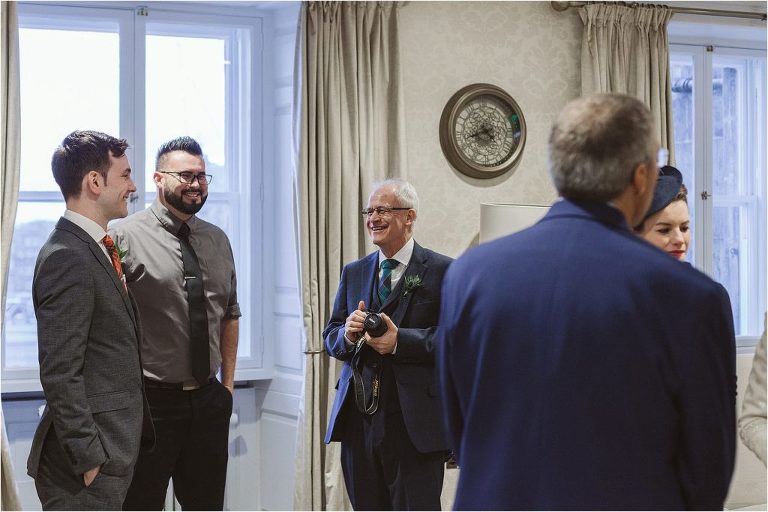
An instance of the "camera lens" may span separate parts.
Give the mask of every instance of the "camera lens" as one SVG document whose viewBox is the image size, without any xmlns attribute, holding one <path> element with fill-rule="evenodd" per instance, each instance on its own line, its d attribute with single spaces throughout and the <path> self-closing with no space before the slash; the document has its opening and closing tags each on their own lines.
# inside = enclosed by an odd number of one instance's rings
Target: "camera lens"
<svg viewBox="0 0 768 512">
<path fill-rule="evenodd" d="M 372 337 L 378 337 L 384 334 L 388 329 L 386 324 L 378 313 L 368 313 L 365 318 L 364 323 L 364 330 Z"/>
</svg>

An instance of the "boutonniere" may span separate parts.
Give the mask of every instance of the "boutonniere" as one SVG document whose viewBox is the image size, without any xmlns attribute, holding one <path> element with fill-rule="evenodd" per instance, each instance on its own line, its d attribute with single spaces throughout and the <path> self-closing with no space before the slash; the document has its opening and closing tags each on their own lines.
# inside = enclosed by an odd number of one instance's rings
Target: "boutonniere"
<svg viewBox="0 0 768 512">
<path fill-rule="evenodd" d="M 414 292 L 423 285 L 423 283 L 420 276 L 416 275 L 405 276 L 405 283 L 403 297 L 407 296 L 410 293 Z"/>
<path fill-rule="evenodd" d="M 124 249 L 123 249 L 118 245 L 116 243 L 116 247 L 118 254 L 118 255 L 121 260 L 122 261 L 127 255 L 128 251 Z"/>
</svg>

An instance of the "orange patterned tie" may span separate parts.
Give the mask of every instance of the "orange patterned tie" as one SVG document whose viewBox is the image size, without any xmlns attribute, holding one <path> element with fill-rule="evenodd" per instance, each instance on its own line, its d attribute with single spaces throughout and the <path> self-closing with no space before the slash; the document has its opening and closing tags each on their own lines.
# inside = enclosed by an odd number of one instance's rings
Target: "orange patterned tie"
<svg viewBox="0 0 768 512">
<path fill-rule="evenodd" d="M 102 241 L 108 252 L 113 266 L 117 274 L 118 278 L 123 284 L 127 288 L 124 278 L 123 273 L 120 257 L 114 242 L 109 235 L 105 235 Z"/>
</svg>

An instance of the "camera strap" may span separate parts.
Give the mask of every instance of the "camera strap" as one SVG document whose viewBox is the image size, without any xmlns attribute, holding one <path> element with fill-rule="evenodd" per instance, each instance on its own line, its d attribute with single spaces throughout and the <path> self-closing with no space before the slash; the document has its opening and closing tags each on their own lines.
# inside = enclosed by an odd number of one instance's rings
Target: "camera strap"
<svg viewBox="0 0 768 512">
<path fill-rule="evenodd" d="M 356 345 L 354 354 L 351 363 L 353 374 L 353 382 L 356 406 L 359 411 L 364 414 L 371 415 L 375 413 L 378 407 L 382 366 L 380 363 L 375 365 L 375 372 L 372 382 L 371 399 L 371 403 L 367 404 L 365 389 L 365 383 L 360 368 L 365 363 L 361 360 L 364 346 L 364 334 L 359 339 Z"/>
</svg>

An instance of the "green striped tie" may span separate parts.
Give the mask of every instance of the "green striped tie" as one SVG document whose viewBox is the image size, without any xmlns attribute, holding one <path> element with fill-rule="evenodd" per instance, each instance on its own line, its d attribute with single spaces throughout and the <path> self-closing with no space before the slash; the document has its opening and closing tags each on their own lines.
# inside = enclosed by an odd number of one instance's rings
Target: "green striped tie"
<svg viewBox="0 0 768 512">
<path fill-rule="evenodd" d="M 391 291 L 391 271 L 398 266 L 398 261 L 393 259 L 386 259 L 381 262 L 382 275 L 379 284 L 378 293 L 378 297 L 381 305 L 384 305 Z"/>
</svg>

